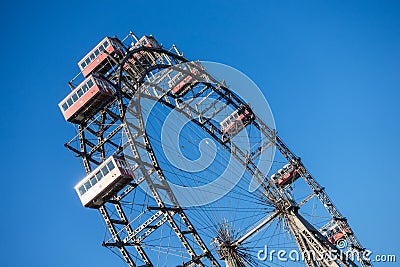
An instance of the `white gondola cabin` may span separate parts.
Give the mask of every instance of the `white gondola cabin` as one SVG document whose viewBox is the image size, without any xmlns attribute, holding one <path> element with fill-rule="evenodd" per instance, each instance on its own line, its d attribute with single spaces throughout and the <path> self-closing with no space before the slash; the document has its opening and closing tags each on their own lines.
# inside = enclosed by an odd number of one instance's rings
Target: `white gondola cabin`
<svg viewBox="0 0 400 267">
<path fill-rule="evenodd" d="M 101 164 L 93 171 L 89 174 L 74 187 L 83 205 L 84 206 L 90 208 L 97 208 L 102 205 L 133 180 L 134 176 L 133 172 L 131 170 L 123 158 L 111 156 Z"/>
<path fill-rule="evenodd" d="M 236 135 L 243 129 L 252 122 L 254 118 L 254 114 L 248 106 L 242 106 L 239 108 L 230 115 L 220 123 L 221 131 L 222 131 L 224 135 L 229 135 L 227 136 L 233 137 Z"/>
<path fill-rule="evenodd" d="M 98 72 L 103 74 L 110 70 L 114 65 L 116 65 L 114 61 L 108 59 L 108 55 L 114 56 L 118 56 L 122 57 L 125 53 L 125 49 L 119 39 L 115 38 L 106 37 L 78 63 L 80 69 L 82 73 L 85 77 L 89 76 L 91 73 Z"/>
<path fill-rule="evenodd" d="M 197 69 L 193 68 L 190 72 L 194 75 L 187 74 L 183 72 L 179 72 L 173 77 L 168 81 L 168 85 L 171 90 L 172 93 L 178 96 L 182 96 L 186 94 L 191 88 L 195 83 L 193 80 L 193 76 L 199 74 L 199 72 Z"/>
<path fill-rule="evenodd" d="M 352 231 L 347 227 L 341 228 L 337 222 L 333 220 L 332 220 L 320 229 L 320 231 L 332 244 L 339 245 L 343 248 L 347 243 L 346 239 L 347 237 L 348 236 L 352 234 Z"/>
<path fill-rule="evenodd" d="M 149 54 L 145 51 L 141 51 L 134 54 L 133 57 L 129 58 L 127 63 L 124 65 L 124 69 L 126 69 L 126 70 L 130 68 L 130 65 L 137 65 L 137 62 L 139 62 L 139 65 L 146 65 L 150 64 Z M 138 49 L 136 48 L 143 47 L 160 48 L 161 46 L 153 36 L 144 36 L 139 39 L 137 43 L 133 43 L 131 48 L 129 49 L 131 50 Z"/>
<path fill-rule="evenodd" d="M 143 46 L 157 48 L 161 47 L 159 43 L 157 41 L 153 36 L 144 36 L 140 38 L 138 44 L 137 42 L 136 47 L 141 46 L 139 45 Z"/>
<path fill-rule="evenodd" d="M 73 123 L 80 123 L 89 117 L 97 112 L 103 105 L 106 102 L 113 97 L 114 87 L 107 81 L 99 77 L 91 75 L 87 78 L 67 96 L 64 100 L 59 103 L 59 106 L 66 120 Z"/>
<path fill-rule="evenodd" d="M 278 186 L 280 187 L 284 187 L 292 183 L 300 177 L 300 175 L 298 171 L 293 164 L 287 163 L 283 168 L 279 169 L 276 173 L 271 176 L 271 180 Z"/>
</svg>

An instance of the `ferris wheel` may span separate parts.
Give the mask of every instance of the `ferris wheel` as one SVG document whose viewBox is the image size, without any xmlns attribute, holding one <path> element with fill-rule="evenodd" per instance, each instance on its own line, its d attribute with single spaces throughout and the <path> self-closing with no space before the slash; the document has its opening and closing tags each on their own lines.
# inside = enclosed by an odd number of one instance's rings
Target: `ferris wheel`
<svg viewBox="0 0 400 267">
<path fill-rule="evenodd" d="M 346 219 L 332 202 L 321 185 L 316 181 L 299 158 L 285 145 L 276 132 L 272 116 L 265 116 L 270 107 L 257 107 L 237 91 L 252 92 L 251 83 L 238 83 L 235 89 L 210 71 L 214 67 L 206 62 L 191 62 L 184 58 L 175 46 L 168 50 L 163 48 L 153 36 L 137 37 L 131 32 L 125 39 L 106 37 L 78 63 L 81 72 L 69 84 L 72 91 L 59 105 L 66 120 L 75 125 L 77 135 L 64 145 L 82 159 L 87 175 L 74 187 L 84 207 L 100 210 L 108 233 L 102 245 L 121 257 L 128 266 L 371 266 L 369 259 L 363 256 L 365 251 Z M 240 74 L 221 72 L 236 78 Z"/>
</svg>

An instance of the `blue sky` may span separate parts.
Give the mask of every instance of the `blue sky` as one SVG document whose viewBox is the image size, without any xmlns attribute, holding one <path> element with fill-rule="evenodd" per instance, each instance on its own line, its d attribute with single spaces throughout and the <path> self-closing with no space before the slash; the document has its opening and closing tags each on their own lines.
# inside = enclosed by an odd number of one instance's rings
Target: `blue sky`
<svg viewBox="0 0 400 267">
<path fill-rule="evenodd" d="M 363 244 L 376 253 L 400 255 L 399 235 L 397 229 L 399 219 L 398 196 L 399 183 L 398 159 L 400 128 L 399 124 L 400 44 L 400 4 L 396 1 L 260 1 L 252 3 L 233 1 L 218 2 L 210 1 L 188 2 L 184 1 L 152 2 L 68 1 L 61 3 L 54 1 L 3 2 L 0 20 L 3 84 L 0 111 L 2 115 L 0 136 L 3 162 L 1 216 L 0 227 L 2 231 L 1 266 L 122 266 L 119 259 L 101 247 L 104 231 L 100 217 L 96 212 L 82 208 L 72 186 L 85 174 L 80 161 L 64 148 L 63 144 L 74 135 L 73 127 L 65 122 L 57 106 L 69 91 L 66 82 L 78 73 L 77 61 L 106 35 L 124 37 L 131 29 L 138 35 L 151 33 L 168 48 L 174 42 L 189 59 L 217 61 L 237 68 L 252 78 L 263 91 L 273 111 L 279 134 L 302 159 L 348 219 Z"/>
</svg>

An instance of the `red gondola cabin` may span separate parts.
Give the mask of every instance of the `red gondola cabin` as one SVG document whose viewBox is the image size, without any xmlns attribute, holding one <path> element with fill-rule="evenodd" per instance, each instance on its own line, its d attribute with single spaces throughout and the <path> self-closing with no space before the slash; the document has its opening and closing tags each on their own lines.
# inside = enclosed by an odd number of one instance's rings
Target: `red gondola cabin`
<svg viewBox="0 0 400 267">
<path fill-rule="evenodd" d="M 160 47 L 160 45 L 153 36 L 144 36 L 140 38 L 138 44 L 136 44 L 136 48 L 137 47 L 141 45 L 143 46 L 156 48 Z"/>
<path fill-rule="evenodd" d="M 80 61 L 78 65 L 82 73 L 86 77 L 92 73 L 97 72 L 103 74 L 110 70 L 116 63 L 112 60 L 108 59 L 108 55 L 115 56 L 123 56 L 125 52 L 124 48 L 120 41 L 116 38 L 105 37 L 101 42 Z"/>
<path fill-rule="evenodd" d="M 131 66 L 135 66 L 137 62 L 140 62 L 139 66 L 142 65 L 147 65 L 150 63 L 149 54 L 144 51 L 142 51 L 135 53 L 132 57 L 128 59 L 128 63 L 125 63 L 124 68 L 126 70 L 128 70 Z M 156 40 L 153 36 L 144 36 L 139 39 L 139 40 L 135 45 L 134 43 L 130 49 L 131 50 L 141 47 L 145 47 L 160 48 L 161 46 Z"/>
<path fill-rule="evenodd" d="M 220 123 L 220 126 L 222 131 L 224 135 L 229 135 L 227 136 L 233 137 L 236 135 L 249 124 L 253 121 L 254 117 L 253 113 L 249 107 L 247 106 L 241 106 L 240 108 L 235 111 Z"/>
<path fill-rule="evenodd" d="M 171 90 L 172 93 L 178 96 L 182 96 L 186 94 L 190 89 L 194 82 L 192 82 L 193 78 L 193 76 L 182 72 L 178 72 L 168 83 L 168 87 L 173 88 Z M 190 72 L 194 75 L 198 75 L 199 73 L 198 69 L 193 68 Z"/>
<path fill-rule="evenodd" d="M 90 208 L 97 208 L 101 206 L 134 179 L 134 174 L 124 159 L 116 156 L 111 156 L 83 179 L 74 187 L 83 205 Z"/>
<path fill-rule="evenodd" d="M 320 232 L 333 244 L 337 245 L 341 243 L 342 242 L 346 241 L 346 235 L 348 236 L 352 234 L 352 233 L 351 229 L 347 227 L 341 228 L 336 221 L 332 220 L 320 229 Z"/>
<path fill-rule="evenodd" d="M 60 109 L 66 120 L 72 123 L 80 123 L 100 110 L 104 103 L 108 101 L 113 95 L 114 89 L 112 85 L 107 81 L 95 76 L 89 76 L 62 101 L 59 104 Z"/>
<path fill-rule="evenodd" d="M 300 177 L 299 173 L 292 164 L 288 163 L 281 169 L 276 173 L 271 176 L 271 180 L 279 187 L 283 187 L 292 183 Z"/>
</svg>

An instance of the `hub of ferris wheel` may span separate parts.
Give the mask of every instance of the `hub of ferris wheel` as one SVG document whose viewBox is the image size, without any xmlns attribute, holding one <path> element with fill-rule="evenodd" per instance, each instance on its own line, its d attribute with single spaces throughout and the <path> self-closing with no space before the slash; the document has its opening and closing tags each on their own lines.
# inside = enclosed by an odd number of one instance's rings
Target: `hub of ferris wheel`
<svg viewBox="0 0 400 267">
<path fill-rule="evenodd" d="M 77 135 L 64 145 L 81 159 L 87 174 L 74 188 L 83 206 L 100 211 L 110 235 L 102 244 L 107 248 L 119 250 L 125 262 L 131 267 L 136 266 L 270 266 L 255 257 L 254 249 L 261 242 L 275 245 L 276 249 L 287 248 L 286 241 L 300 253 L 308 255 L 303 258 L 303 266 L 371 266 L 369 259 L 358 257 L 364 250 L 346 219 L 331 201 L 324 189 L 313 177 L 301 161 L 284 143 L 273 128 L 268 125 L 253 108 L 227 86 L 225 82 L 215 79 L 200 62 L 189 62 L 175 46 L 167 50 L 152 36 L 137 37 L 132 31 L 126 38 L 106 37 L 78 62 L 80 73 L 68 83 L 72 91 L 58 104 L 66 121 L 75 125 Z M 208 177 L 203 174 L 200 178 L 164 162 L 164 155 L 158 151 L 163 142 L 155 142 L 160 124 L 168 120 L 165 109 L 177 111 L 176 121 L 182 118 L 189 122 L 188 135 L 179 149 L 195 145 L 200 146 L 198 139 L 206 137 L 213 140 L 219 155 L 229 155 L 238 163 L 227 172 L 235 173 L 238 165 L 242 166 L 249 180 L 256 181 L 259 186 L 255 191 L 244 191 L 240 184 L 225 197 L 206 204 L 187 208 L 177 186 L 173 186 L 168 179 L 178 177 L 186 183 L 180 188 L 186 188 Z M 267 174 L 260 169 L 258 162 L 269 148 L 279 152 L 280 158 Z M 249 142 L 256 139 L 247 150 L 238 141 L 238 135 L 250 132 Z M 150 101 L 157 112 L 155 117 L 148 109 L 143 100 Z M 313 216 L 301 211 L 309 208 L 311 213 L 324 214 L 324 219 L 320 216 Z M 225 166 L 224 158 L 217 158 L 219 166 Z M 150 128 L 146 128 L 147 119 L 151 123 Z M 177 126 L 171 125 L 170 130 L 175 131 Z M 190 148 L 185 153 L 193 153 Z M 210 178 L 215 169 L 209 172 Z"/>
</svg>

